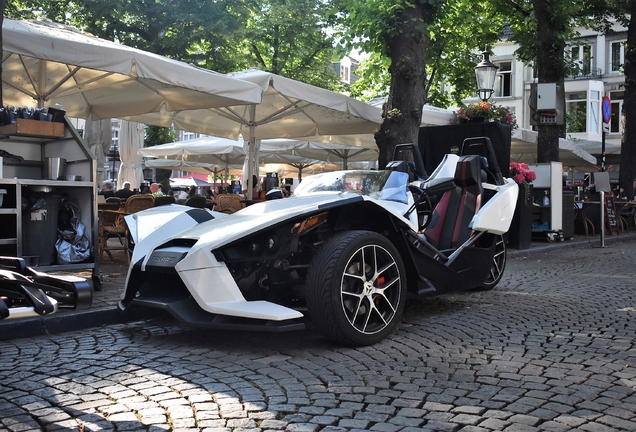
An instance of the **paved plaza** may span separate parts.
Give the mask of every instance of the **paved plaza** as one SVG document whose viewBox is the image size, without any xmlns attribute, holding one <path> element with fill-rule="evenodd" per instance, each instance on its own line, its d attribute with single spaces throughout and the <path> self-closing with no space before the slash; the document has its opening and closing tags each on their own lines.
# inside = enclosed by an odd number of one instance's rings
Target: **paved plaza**
<svg viewBox="0 0 636 432">
<path fill-rule="evenodd" d="M 636 431 L 636 243 L 633 239 L 599 248 L 592 245 L 510 256 L 504 280 L 493 291 L 462 293 L 409 302 L 400 327 L 388 339 L 372 347 L 352 349 L 327 343 L 313 330 L 279 334 L 210 331 L 183 327 L 170 319 L 153 319 L 77 330 L 56 334 L 0 341 L 0 431 L 72 430 L 148 431 L 171 430 L 234 431 L 461 431 Z"/>
</svg>

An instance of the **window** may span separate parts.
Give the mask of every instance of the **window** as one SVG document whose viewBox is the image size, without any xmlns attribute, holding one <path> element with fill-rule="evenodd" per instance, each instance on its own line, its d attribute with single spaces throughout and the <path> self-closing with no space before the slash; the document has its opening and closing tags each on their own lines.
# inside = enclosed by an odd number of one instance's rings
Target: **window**
<svg viewBox="0 0 636 432">
<path fill-rule="evenodd" d="M 587 113 L 586 109 L 587 103 L 587 97 L 586 92 L 574 92 L 566 94 L 566 129 L 568 133 L 573 133 L 586 132 L 586 121 Z"/>
<path fill-rule="evenodd" d="M 591 45 L 579 45 L 571 47 L 571 58 L 574 63 L 576 70 L 575 75 L 580 75 L 585 76 L 591 74 L 592 66 L 592 49 Z"/>
<path fill-rule="evenodd" d="M 508 97 L 512 96 L 512 62 L 500 62 L 495 64 L 499 67 L 497 74 L 495 82 L 495 88 L 494 97 Z"/>
<path fill-rule="evenodd" d="M 341 66 L 340 71 L 340 79 L 345 82 L 349 83 L 349 68 L 345 66 Z"/>
<path fill-rule="evenodd" d="M 611 107 L 612 111 L 610 121 L 610 133 L 621 133 L 621 118 L 624 93 L 623 91 L 610 92 Z"/>
<path fill-rule="evenodd" d="M 115 152 L 118 151 L 118 139 L 119 131 L 117 130 L 112 130 L 111 141 L 111 146 L 110 150 L 111 152 Z"/>
<path fill-rule="evenodd" d="M 196 138 L 196 134 L 192 132 L 183 131 L 183 140 L 189 140 L 194 139 Z"/>
<path fill-rule="evenodd" d="M 619 72 L 622 70 L 624 62 L 624 45 L 625 41 L 619 41 L 610 43 L 610 72 Z"/>
</svg>

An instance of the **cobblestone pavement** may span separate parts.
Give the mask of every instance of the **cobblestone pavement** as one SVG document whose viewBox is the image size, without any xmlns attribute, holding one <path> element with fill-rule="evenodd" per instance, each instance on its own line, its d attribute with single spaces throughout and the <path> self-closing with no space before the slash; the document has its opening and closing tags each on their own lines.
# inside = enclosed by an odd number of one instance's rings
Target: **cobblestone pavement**
<svg viewBox="0 0 636 432">
<path fill-rule="evenodd" d="M 81 430 L 153 431 L 166 430 L 244 431 L 329 431 L 362 430 L 389 431 L 636 431 L 636 294 L 636 242 L 631 241 L 600 248 L 565 249 L 509 259 L 506 275 L 498 287 L 488 292 L 472 292 L 410 302 L 400 327 L 391 337 L 376 346 L 354 349 L 329 344 L 313 331 L 279 334 L 209 331 L 184 328 L 171 320 L 152 320 L 0 342 L 0 431 Z"/>
</svg>

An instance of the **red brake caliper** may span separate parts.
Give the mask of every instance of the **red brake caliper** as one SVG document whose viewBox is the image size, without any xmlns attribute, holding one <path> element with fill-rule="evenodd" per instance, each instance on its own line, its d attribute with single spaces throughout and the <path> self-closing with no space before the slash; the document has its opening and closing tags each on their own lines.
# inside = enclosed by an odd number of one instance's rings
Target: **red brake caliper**
<svg viewBox="0 0 636 432">
<path fill-rule="evenodd" d="M 382 276 L 381 276 L 376 279 L 377 288 L 378 287 L 382 287 L 385 283 L 385 278 Z M 379 297 L 376 297 L 374 301 L 375 305 L 379 305 L 380 301 Z"/>
</svg>

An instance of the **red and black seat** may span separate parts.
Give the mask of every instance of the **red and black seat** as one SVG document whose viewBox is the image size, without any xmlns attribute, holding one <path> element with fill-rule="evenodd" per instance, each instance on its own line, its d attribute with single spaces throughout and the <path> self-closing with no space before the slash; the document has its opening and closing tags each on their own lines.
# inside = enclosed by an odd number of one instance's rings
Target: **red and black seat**
<svg viewBox="0 0 636 432">
<path fill-rule="evenodd" d="M 441 251 L 457 248 L 471 237 L 472 231 L 468 226 L 474 215 L 480 209 L 483 190 L 481 182 L 482 174 L 480 157 L 476 155 L 460 156 L 454 176 L 455 188 L 444 193 L 433 212 L 430 223 L 424 233 L 428 241 L 436 248 Z"/>
</svg>

